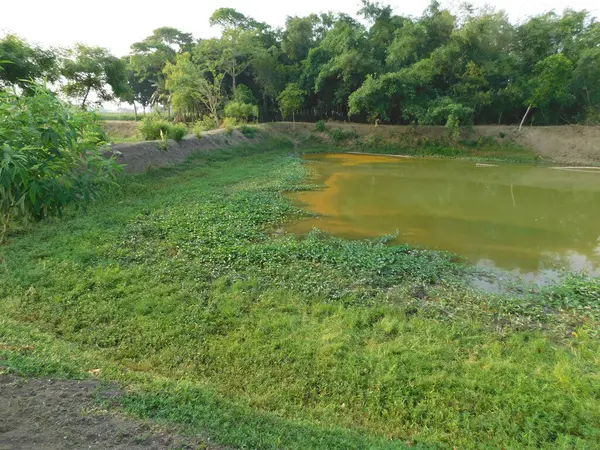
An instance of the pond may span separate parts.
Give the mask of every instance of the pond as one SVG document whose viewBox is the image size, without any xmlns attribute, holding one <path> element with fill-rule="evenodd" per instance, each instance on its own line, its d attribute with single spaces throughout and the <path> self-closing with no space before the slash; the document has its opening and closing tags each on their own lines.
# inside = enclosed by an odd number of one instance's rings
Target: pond
<svg viewBox="0 0 600 450">
<path fill-rule="evenodd" d="M 297 192 L 288 195 L 321 217 L 304 219 L 287 225 L 287 231 L 303 234 L 317 228 L 337 236 L 354 239 L 374 237 L 397 233 L 394 243 L 408 243 L 432 249 L 446 250 L 464 256 L 480 267 L 510 273 L 525 280 L 541 283 L 554 277 L 559 270 L 586 271 L 594 276 L 600 274 L 600 173 L 592 168 L 556 168 L 507 164 L 493 165 L 478 164 L 472 161 L 410 158 L 353 154 L 311 154 L 304 157 L 313 171 L 314 183 L 325 185 L 323 190 Z"/>
</svg>

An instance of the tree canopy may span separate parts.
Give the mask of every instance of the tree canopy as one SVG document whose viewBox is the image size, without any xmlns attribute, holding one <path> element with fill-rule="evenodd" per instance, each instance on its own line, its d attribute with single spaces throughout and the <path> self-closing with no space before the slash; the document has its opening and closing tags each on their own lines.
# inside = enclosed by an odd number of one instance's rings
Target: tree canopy
<svg viewBox="0 0 600 450">
<path fill-rule="evenodd" d="M 303 120 L 331 119 L 406 124 L 411 123 L 456 126 L 475 124 L 518 124 L 522 121 L 541 125 L 575 123 L 592 123 L 600 117 L 600 24 L 586 11 L 565 10 L 562 14 L 551 12 L 532 17 L 518 24 L 512 23 L 502 11 L 462 6 L 459 13 L 453 13 L 434 0 L 418 18 L 399 14 L 390 6 L 370 0 L 362 0 L 357 19 L 345 14 L 330 13 L 288 17 L 284 28 L 275 29 L 232 8 L 217 9 L 208 23 L 220 31 L 219 37 L 197 41 L 190 33 L 167 27 L 159 28 L 144 40 L 132 44 L 130 54 L 123 58 L 126 77 L 121 77 L 121 65 L 98 49 L 76 47 L 59 72 L 68 80 L 64 92 L 81 101 L 88 89 L 95 91 L 100 100 L 116 97 L 145 106 L 152 104 L 175 110 L 176 117 L 189 121 L 207 115 L 223 118 L 226 105 L 252 105 L 259 107 L 259 121 L 280 119 L 282 93 L 293 82 L 304 95 L 294 115 Z M 57 80 L 56 53 L 30 45 L 14 36 L 8 36 L 0 41 L 0 60 L 9 60 L 0 76 L 0 84 L 6 86 L 22 84 L 25 78 Z M 254 101 L 235 99 L 237 86 L 244 86 Z"/>
</svg>

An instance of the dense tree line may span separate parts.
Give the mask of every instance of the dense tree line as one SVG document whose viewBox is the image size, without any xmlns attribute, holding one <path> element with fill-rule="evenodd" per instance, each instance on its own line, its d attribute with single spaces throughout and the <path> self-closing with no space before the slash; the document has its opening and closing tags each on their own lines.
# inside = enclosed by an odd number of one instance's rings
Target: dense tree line
<svg viewBox="0 0 600 450">
<path fill-rule="evenodd" d="M 475 124 L 538 124 L 598 123 L 600 116 L 600 24 L 585 11 L 566 10 L 563 14 L 545 13 L 516 25 L 509 22 L 505 13 L 466 7 L 456 16 L 435 1 L 418 18 L 395 15 L 392 7 L 364 0 L 359 21 L 347 15 L 330 13 L 288 18 L 284 29 L 275 29 L 229 8 L 217 9 L 209 23 L 222 31 L 219 38 L 196 40 L 191 34 L 167 27 L 155 30 L 151 36 L 131 46 L 131 54 L 119 59 L 102 49 L 78 46 L 66 53 L 34 48 L 13 35 L 0 41 L 0 60 L 12 61 L 0 75 L 0 84 L 27 86 L 22 80 L 46 78 L 51 81 L 63 80 L 62 90 L 85 106 L 92 91 L 99 100 L 117 98 L 145 109 L 154 105 L 179 120 L 192 121 L 203 118 L 235 117 L 240 120 L 276 120 L 294 115 L 305 120 L 332 119 L 370 122 L 436 124 L 452 126 Z"/>
</svg>

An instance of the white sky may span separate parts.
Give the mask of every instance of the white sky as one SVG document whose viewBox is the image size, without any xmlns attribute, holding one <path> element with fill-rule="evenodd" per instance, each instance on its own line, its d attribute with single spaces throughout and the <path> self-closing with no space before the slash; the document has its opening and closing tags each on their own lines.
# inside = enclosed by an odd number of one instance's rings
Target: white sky
<svg viewBox="0 0 600 450">
<path fill-rule="evenodd" d="M 118 56 L 126 55 L 131 44 L 150 35 L 153 29 L 163 26 L 171 26 L 193 34 L 196 38 L 213 36 L 217 31 L 209 27 L 208 18 L 218 7 L 232 7 L 246 15 L 274 26 L 282 26 L 287 16 L 299 15 L 303 16 L 315 12 L 336 11 L 354 15 L 360 7 L 360 0 L 296 0 L 291 2 L 283 0 L 217 0 L 213 1 L 157 0 L 104 0 L 100 2 L 81 0 L 0 0 L 0 36 L 6 32 L 13 32 L 33 43 L 56 46 L 70 46 L 77 42 L 105 47 Z M 546 0 L 536 1 L 514 0 L 471 0 L 475 6 L 491 5 L 508 13 L 512 21 L 519 21 L 528 16 L 551 10 L 561 12 L 567 7 L 577 10 L 585 9 L 600 17 L 600 3 L 596 0 Z M 395 7 L 395 13 L 405 15 L 419 15 L 429 5 L 429 0 L 414 0 L 409 2 L 398 0 L 382 1 Z M 457 8 L 460 0 L 442 0 L 442 5 Z"/>
</svg>

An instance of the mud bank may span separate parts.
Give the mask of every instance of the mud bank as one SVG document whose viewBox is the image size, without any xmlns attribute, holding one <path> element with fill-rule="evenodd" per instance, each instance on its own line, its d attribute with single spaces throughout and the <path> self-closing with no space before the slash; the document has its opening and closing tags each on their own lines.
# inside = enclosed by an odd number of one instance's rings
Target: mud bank
<svg viewBox="0 0 600 450">
<path fill-rule="evenodd" d="M 118 163 L 125 165 L 125 171 L 129 173 L 142 172 L 153 168 L 169 166 L 185 161 L 193 153 L 212 150 L 250 142 L 241 132 L 235 130 L 230 134 L 223 130 L 215 130 L 210 132 L 206 132 L 200 139 L 195 136 L 188 136 L 178 142 L 170 139 L 166 150 L 161 149 L 158 141 L 147 141 L 131 143 L 113 144 L 112 150 L 116 155 Z"/>
</svg>

